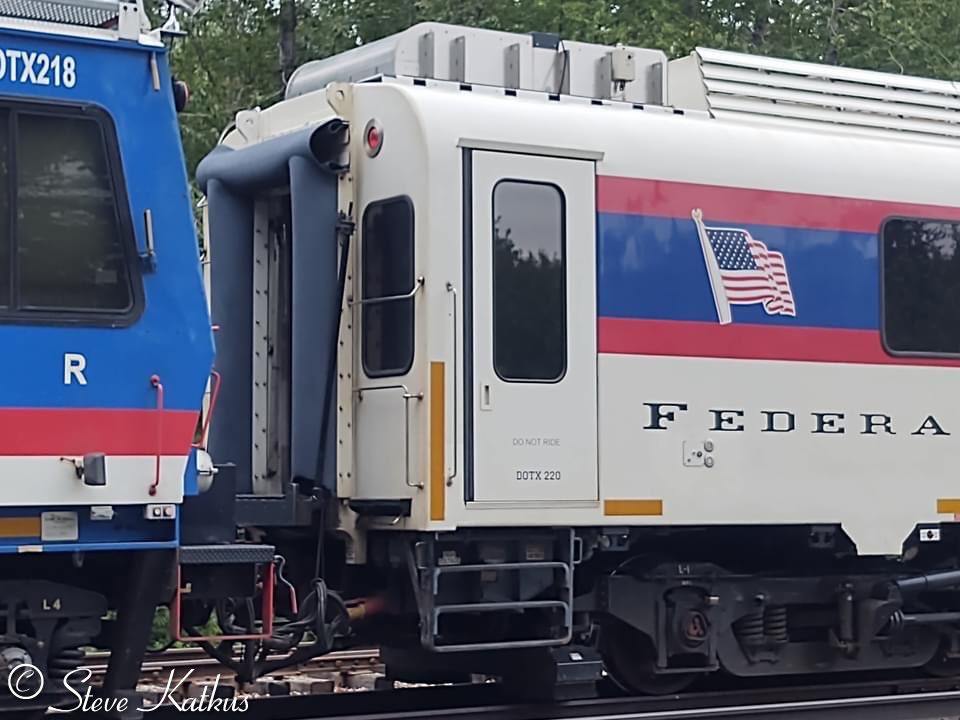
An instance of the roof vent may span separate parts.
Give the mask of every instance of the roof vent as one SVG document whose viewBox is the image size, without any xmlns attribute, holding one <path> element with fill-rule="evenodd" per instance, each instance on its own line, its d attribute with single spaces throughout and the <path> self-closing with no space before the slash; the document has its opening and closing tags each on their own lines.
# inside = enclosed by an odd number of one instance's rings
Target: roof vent
<svg viewBox="0 0 960 720">
<path fill-rule="evenodd" d="M 119 13 L 119 3 L 115 0 L 0 0 L 0 16 L 29 20 L 90 27 L 105 28 L 115 26 Z"/>
<path fill-rule="evenodd" d="M 953 82 L 708 49 L 698 47 L 690 56 L 669 62 L 668 101 L 671 105 L 708 111 L 717 118 L 761 120 L 766 122 L 831 124 L 862 128 L 881 133 L 903 132 L 960 138 L 960 86 Z"/>
</svg>

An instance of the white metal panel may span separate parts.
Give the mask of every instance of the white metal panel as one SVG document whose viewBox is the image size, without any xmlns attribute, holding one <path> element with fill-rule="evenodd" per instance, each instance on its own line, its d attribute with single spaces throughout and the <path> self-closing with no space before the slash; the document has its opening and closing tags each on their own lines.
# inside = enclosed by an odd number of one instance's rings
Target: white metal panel
<svg viewBox="0 0 960 720">
<path fill-rule="evenodd" d="M 353 125 L 362 128 L 351 135 L 359 143 L 351 161 L 356 182 L 356 231 L 352 240 L 351 294 L 346 299 L 349 309 L 342 320 L 354 329 L 353 368 L 340 368 L 353 374 L 353 427 L 347 419 L 339 424 L 340 432 L 354 432 L 354 498 L 376 500 L 414 498 L 414 514 L 423 512 L 421 502 L 426 496 L 425 450 L 429 427 L 429 415 L 426 395 L 429 361 L 424 340 L 427 336 L 426 309 L 430 302 L 428 292 L 446 296 L 440 278 L 434 277 L 429 260 L 427 226 L 432 203 L 422 190 L 428 173 L 423 162 L 427 153 L 422 143 L 422 128 L 400 96 L 392 93 L 356 94 L 353 98 Z M 363 215 L 369 203 L 405 195 L 413 206 L 414 228 L 414 278 L 425 277 L 425 285 L 413 296 L 414 318 L 413 364 L 407 373 L 398 376 L 368 377 L 363 367 L 363 341 L 362 306 L 352 300 L 363 298 L 362 259 L 364 250 Z M 382 149 L 373 159 L 359 148 L 363 128 L 372 117 L 385 129 Z"/>
<path fill-rule="evenodd" d="M 451 505 L 448 525 L 638 525 L 797 522 L 840 522 L 864 553 L 898 553 L 903 539 L 918 522 L 950 520 L 936 513 L 936 498 L 957 496 L 949 473 L 934 462 L 942 438 L 929 436 L 922 467 L 927 474 L 918 484 L 903 480 L 894 463 L 886 462 L 897 450 L 865 454 L 856 437 L 853 444 L 839 444 L 805 472 L 811 444 L 760 465 L 747 459 L 756 444 L 755 434 L 736 450 L 722 437 L 723 483 L 698 484 L 685 478 L 705 476 L 682 465 L 682 439 L 645 438 L 643 448 L 651 448 L 657 458 L 648 463 L 637 442 L 637 396 L 650 391 L 654 402 L 694 381 L 687 396 L 703 403 L 718 403 L 752 372 L 757 363 L 660 359 L 645 367 L 637 358 L 600 358 L 602 391 L 600 401 L 600 499 L 661 498 L 665 516 L 605 517 L 602 503 L 573 506 L 542 499 L 534 513 L 500 504 Z M 438 206 L 437 225 L 447 227 L 457 219 L 452 212 L 458 190 L 443 179 L 443 163 L 456 163 L 456 157 L 439 150 L 457 136 L 603 153 L 599 175 L 625 176 L 915 203 L 957 205 L 949 169 L 958 145 L 921 138 L 867 138 L 825 129 L 754 125 L 635 111 L 615 112 L 608 108 L 515 101 L 470 93 L 413 92 L 409 93 L 435 144 L 431 199 Z M 938 370 L 935 378 L 920 368 L 860 368 L 780 363 L 764 372 L 781 376 L 796 403 L 798 420 L 812 409 L 856 412 L 859 403 L 886 396 L 876 389 L 896 384 L 904 390 L 919 383 L 960 390 L 960 379 Z M 819 409 L 803 390 L 807 382 L 828 382 L 821 392 L 833 392 L 834 403 Z M 857 480 L 838 485 L 836 472 L 848 473 Z M 761 459 L 774 452 L 768 446 Z"/>
<path fill-rule="evenodd" d="M 706 118 L 500 96 L 493 94 L 387 84 L 355 88 L 373 106 L 391 105 L 401 96 L 418 122 L 420 137 L 430 137 L 428 154 L 412 148 L 400 170 L 376 172 L 376 183 L 386 175 L 414 176 L 404 168 L 425 156 L 424 174 L 429 202 L 428 275 L 423 309 L 430 319 L 427 340 L 431 359 L 455 362 L 451 346 L 450 296 L 442 290 L 448 279 L 459 283 L 461 246 L 450 237 L 461 226 L 461 185 L 451 180 L 461 167 L 459 143 L 528 145 L 582 156 L 602 154 L 598 175 L 626 176 L 911 203 L 957 205 L 950 167 L 960 145 L 928 136 L 865 137 L 841 132 L 839 128 L 812 131 L 806 128 L 721 122 Z M 446 492 L 446 514 L 442 522 L 429 522 L 423 514 L 404 526 L 431 529 L 461 526 L 548 525 L 633 525 L 727 521 L 734 516 L 704 510 L 696 516 L 674 506 L 688 496 L 690 488 L 665 496 L 667 516 L 605 517 L 601 501 L 575 503 L 539 498 L 534 514 L 523 503 L 463 503 L 463 425 L 450 422 L 446 428 L 456 436 L 446 447 L 458 457 L 460 470 Z M 891 523 L 870 522 L 870 511 L 851 510 L 849 498 L 839 502 L 836 513 L 863 550 L 896 551 L 913 522 L 950 519 L 935 515 L 935 497 L 919 511 L 920 498 L 908 507 L 899 498 L 900 489 L 887 483 L 873 499 L 877 517 L 889 518 Z M 724 487 L 730 505 L 739 504 L 741 521 L 759 523 L 783 516 L 775 488 L 803 481 L 799 467 L 773 479 L 747 469 L 742 480 Z M 600 498 L 650 497 L 656 488 L 622 482 L 631 471 L 637 479 L 646 466 L 645 460 L 608 453 L 608 445 L 602 446 Z M 366 434 L 356 447 L 357 457 L 368 463 L 381 462 L 379 445 L 371 447 Z M 765 497 L 750 492 L 756 482 L 772 487 Z M 602 404 L 603 423 L 622 418 Z M 929 489 L 946 483 L 948 474 L 929 478 Z M 620 480 L 607 482 L 605 472 L 612 463 Z M 382 429 L 395 439 L 401 428 L 384 423 Z M 899 368 L 885 368 L 894 383 L 900 383 Z M 809 377 L 805 370 L 789 375 L 798 384 Z M 465 391 L 460 376 L 446 387 Z M 847 463 L 846 450 L 838 450 L 839 463 Z M 911 374 L 907 385 L 927 375 Z M 425 438 L 427 414 L 420 419 Z M 374 177 L 365 169 L 363 183 Z M 795 365 L 781 364 L 783 373 Z"/>
<path fill-rule="evenodd" d="M 656 178 L 691 183 L 908 203 L 957 205 L 957 196 L 947 169 L 955 156 L 960 160 L 960 144 L 920 140 L 920 136 L 895 140 L 890 137 L 848 135 L 838 127 L 836 132 L 801 127 L 706 120 L 645 115 L 639 122 L 628 114 L 614 113 L 598 122 L 603 127 L 601 148 L 617 148 L 606 153 L 598 175 Z"/>
<path fill-rule="evenodd" d="M 600 443 L 601 491 L 606 498 L 662 498 L 664 516 L 644 519 L 646 523 L 688 525 L 841 523 L 863 554 L 900 554 L 901 543 L 917 523 L 944 521 L 937 513 L 937 498 L 958 496 L 960 484 L 946 459 L 960 424 L 960 408 L 948 388 L 958 387 L 958 370 L 950 368 L 877 366 L 665 357 L 600 356 Z M 684 447 L 712 441 L 713 467 L 684 465 Z M 793 412 L 794 432 L 765 432 L 764 410 Z M 688 409 L 666 408 L 676 419 L 661 421 L 664 430 L 647 429 L 654 411 L 643 403 L 684 403 Z M 865 434 L 864 412 L 890 415 L 893 434 Z M 949 435 L 913 435 L 931 414 Z M 742 416 L 726 412 L 728 431 L 716 431 L 711 408 L 743 412 Z M 825 428 L 835 432 L 815 433 L 815 413 L 838 413 Z M 780 429 L 788 428 L 787 416 L 779 415 L 775 421 Z"/>
<path fill-rule="evenodd" d="M 650 462 L 639 455 L 638 428 L 630 427 L 652 387 L 660 400 L 680 390 L 697 403 L 731 403 L 729 393 L 755 374 L 762 384 L 743 404 L 748 419 L 768 402 L 771 372 L 785 380 L 779 400 L 794 402 L 799 422 L 815 410 L 846 412 L 853 420 L 867 401 L 889 403 L 889 413 L 910 423 L 914 413 L 929 405 L 950 431 L 958 419 L 940 409 L 960 388 L 960 377 L 930 368 L 870 367 L 661 358 L 656 359 L 601 357 L 601 498 L 651 497 L 662 490 L 664 517 L 604 517 L 601 503 L 586 501 L 578 505 L 540 499 L 535 514 L 522 505 L 463 503 L 463 424 L 448 421 L 446 447 L 461 463 L 448 491 L 445 520 L 432 524 L 421 511 L 426 493 L 403 488 L 399 407 L 372 407 L 357 428 L 358 497 L 376 497 L 383 491 L 414 498 L 414 519 L 396 526 L 432 529 L 469 525 L 708 524 L 722 522 L 842 522 L 864 552 L 894 552 L 915 522 L 950 519 L 935 515 L 936 497 L 957 497 L 942 437 L 916 437 L 926 455 L 909 446 L 905 452 L 919 470 L 904 483 L 898 450 L 868 448 L 850 432 L 821 456 L 813 457 L 823 446 L 815 435 L 800 439 L 796 449 L 754 451 L 754 436 L 737 442 L 722 436 L 716 468 L 705 474 L 682 465 L 682 440 L 646 437 L 642 442 L 655 456 Z M 416 352 L 455 369 L 448 281 L 459 285 L 461 208 L 460 164 L 462 139 L 553 147 L 577 154 L 603 154 L 598 174 L 898 202 L 957 206 L 953 170 L 960 146 L 949 138 L 895 133 L 875 137 L 852 134 L 835 125 L 775 125 L 726 121 L 483 93 L 382 84 L 356 87 L 359 109 L 349 118 L 356 128 L 374 115 L 385 120 L 385 149 L 374 161 L 355 155 L 356 184 L 363 200 L 407 187 L 418 193 L 419 262 L 427 279 L 417 317 L 426 332 Z M 327 111 L 320 94 L 265 110 L 275 127 L 290 128 L 312 112 Z M 413 476 L 424 481 L 422 457 L 427 448 L 428 412 L 412 413 Z M 839 484 L 830 469 L 851 470 L 856 483 Z M 461 374 L 448 374 L 447 391 L 465 391 Z M 425 388 L 423 373 L 410 379 L 413 391 Z M 803 388 L 808 379 L 821 389 L 809 396 Z M 895 440 L 905 444 L 911 427 Z M 706 484 L 690 478 L 722 478 Z M 447 469 L 458 466 L 447 457 Z"/>
<path fill-rule="evenodd" d="M 459 165 L 456 143 L 464 137 L 604 154 L 597 174 L 648 178 L 912 203 L 956 204 L 956 193 L 950 169 L 954 152 L 960 159 L 960 143 L 930 136 L 895 134 L 875 137 L 849 134 L 835 124 L 818 133 L 804 127 L 732 122 L 642 110 L 615 110 L 610 107 L 537 101 L 477 93 L 393 85 L 362 88 L 366 91 L 403 94 L 431 139 L 429 161 L 437 177 L 431 176 L 430 199 L 444 198 L 441 214 L 457 223 L 451 203 L 459 201 L 459 189 L 450 183 L 449 167 Z M 823 161 L 829 160 L 830 172 L 823 172 Z"/>
<path fill-rule="evenodd" d="M 156 495 L 149 495 L 149 489 L 156 479 L 156 456 L 106 456 L 105 461 L 107 483 L 103 486 L 87 486 L 77 477 L 72 463 L 54 456 L 9 456 L 0 458 L 0 476 L 4 479 L 0 486 L 0 506 L 124 504 L 159 503 L 180 503 L 183 498 L 183 480 L 188 458 L 179 456 L 162 456 L 160 465 L 161 476 Z"/>
<path fill-rule="evenodd" d="M 496 152 L 475 152 L 472 161 L 474 357 L 475 377 L 473 392 L 474 454 L 474 500 L 504 502 L 578 501 L 597 499 L 596 398 L 595 222 L 594 167 L 593 162 Z M 503 217 L 504 208 L 494 205 L 494 191 L 499 182 L 515 180 L 549 184 L 562 193 L 563 234 L 565 275 L 565 367 L 559 380 L 541 381 L 506 380 L 495 366 L 495 264 L 506 260 L 496 257 L 495 233 L 515 239 L 517 252 L 538 252 L 542 241 L 529 235 L 547 230 L 536 222 L 544 207 L 527 207 L 528 217 L 510 217 L 510 228 L 494 227 L 494 221 Z"/>
<path fill-rule="evenodd" d="M 282 478 L 270 476 L 268 472 L 268 433 L 270 388 L 269 383 L 272 354 L 269 346 L 270 318 L 269 311 L 271 291 L 275 294 L 280 290 L 270 287 L 270 249 L 268 203 L 264 201 L 254 203 L 253 252 L 253 272 L 252 285 L 254 292 L 251 325 L 252 351 L 252 369 L 251 406 L 253 413 L 251 419 L 251 465 L 253 469 L 252 486 L 253 493 L 259 495 L 280 494 L 282 490 Z"/>
<path fill-rule="evenodd" d="M 678 108 L 708 111 L 708 105 L 698 60 L 694 54 L 686 57 L 672 60 L 668 62 L 667 104 Z"/>
<path fill-rule="evenodd" d="M 767 122 L 777 118 L 811 120 L 913 133 L 955 136 L 960 133 L 960 113 L 953 112 L 960 103 L 960 87 L 953 82 L 841 67 L 697 47 L 692 56 L 671 62 L 668 79 L 670 102 L 688 103 L 699 108 L 704 107 L 720 116 L 725 111 L 735 110 L 739 115 L 735 119 L 748 121 L 751 114 L 763 116 Z"/>
</svg>

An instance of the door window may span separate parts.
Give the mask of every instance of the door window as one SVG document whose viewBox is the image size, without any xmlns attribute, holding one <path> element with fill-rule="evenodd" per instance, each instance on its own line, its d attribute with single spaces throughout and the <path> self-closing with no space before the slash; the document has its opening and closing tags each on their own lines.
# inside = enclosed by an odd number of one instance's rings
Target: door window
<svg viewBox="0 0 960 720">
<path fill-rule="evenodd" d="M 362 357 L 364 370 L 368 377 L 380 377 L 406 374 L 412 365 L 414 352 L 414 298 L 384 299 L 411 292 L 414 287 L 414 220 L 412 203 L 405 196 L 368 204 L 363 218 L 361 283 L 364 301 L 378 300 L 362 304 Z"/>
<path fill-rule="evenodd" d="M 566 344 L 565 197 L 556 185 L 503 179 L 493 189 L 493 339 L 494 367 L 500 379 L 517 382 L 556 382 L 564 376 L 567 361 Z"/>
</svg>

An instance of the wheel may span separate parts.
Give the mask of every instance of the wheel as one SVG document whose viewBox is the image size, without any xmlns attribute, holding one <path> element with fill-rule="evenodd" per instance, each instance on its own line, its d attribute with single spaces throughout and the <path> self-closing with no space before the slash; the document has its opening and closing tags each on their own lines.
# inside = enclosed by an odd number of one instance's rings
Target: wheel
<svg viewBox="0 0 960 720">
<path fill-rule="evenodd" d="M 656 649 L 651 638 L 646 634 L 621 622 L 617 621 L 605 625 L 601 630 L 599 650 L 604 661 L 605 668 L 611 679 L 623 692 L 634 694 L 657 695 L 673 694 L 683 691 L 701 677 L 702 673 L 696 671 L 662 674 L 655 674 Z"/>
<path fill-rule="evenodd" d="M 935 677 L 942 678 L 951 678 L 955 677 L 960 678 L 960 657 L 950 655 L 949 653 L 951 644 L 949 638 L 944 638 L 939 649 L 932 659 L 923 667 L 924 671 Z"/>
</svg>

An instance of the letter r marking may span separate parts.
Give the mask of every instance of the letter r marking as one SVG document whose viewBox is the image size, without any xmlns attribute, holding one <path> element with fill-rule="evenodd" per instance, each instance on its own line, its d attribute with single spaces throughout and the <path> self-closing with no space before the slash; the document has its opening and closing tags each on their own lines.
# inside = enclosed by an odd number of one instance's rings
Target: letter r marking
<svg viewBox="0 0 960 720">
<path fill-rule="evenodd" d="M 74 379 L 81 385 L 86 385 L 87 383 L 84 373 L 86 362 L 84 355 L 77 353 L 64 353 L 64 384 L 68 385 L 72 384 Z"/>
</svg>

